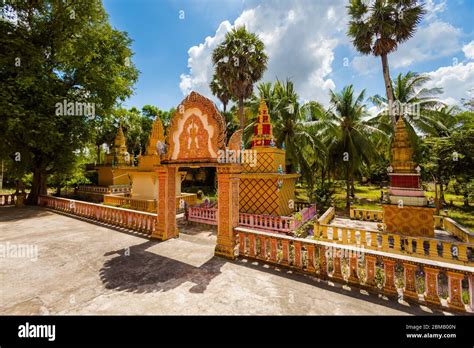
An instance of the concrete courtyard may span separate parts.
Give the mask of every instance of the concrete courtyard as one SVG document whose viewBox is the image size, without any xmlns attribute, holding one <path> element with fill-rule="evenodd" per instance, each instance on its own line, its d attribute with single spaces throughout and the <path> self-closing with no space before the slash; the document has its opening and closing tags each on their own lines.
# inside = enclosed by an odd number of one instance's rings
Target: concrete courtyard
<svg viewBox="0 0 474 348">
<path fill-rule="evenodd" d="M 230 261 L 213 256 L 216 237 L 216 231 L 212 227 L 180 224 L 181 237 L 164 242 L 158 242 L 131 232 L 36 207 L 16 208 L 3 206 L 0 210 L 0 246 L 12 248 L 22 245 L 29 246 L 38 253 L 21 258 L 11 253 L 0 258 L 0 314 L 6 315 L 35 314 L 106 314 L 247 315 L 419 315 L 446 313 L 416 305 L 403 304 L 364 293 L 357 289 L 347 289 L 339 285 L 245 259 Z"/>
</svg>

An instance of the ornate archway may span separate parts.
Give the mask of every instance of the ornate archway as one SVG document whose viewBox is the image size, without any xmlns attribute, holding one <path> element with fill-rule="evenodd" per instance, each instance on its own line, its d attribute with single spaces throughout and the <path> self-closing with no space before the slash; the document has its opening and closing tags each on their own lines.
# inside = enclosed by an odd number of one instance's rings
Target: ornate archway
<svg viewBox="0 0 474 348">
<path fill-rule="evenodd" d="M 156 167 L 159 188 L 158 201 L 158 216 L 156 230 L 152 237 L 162 240 L 166 240 L 178 236 L 179 233 L 176 226 L 176 173 L 179 166 L 210 166 L 217 167 L 218 185 L 218 207 L 217 242 L 214 254 L 230 258 L 234 258 L 236 254 L 236 240 L 233 229 L 238 225 L 239 209 L 239 175 L 242 167 L 238 164 L 223 164 L 218 161 L 220 152 L 225 150 L 226 129 L 224 119 L 211 100 L 195 92 L 191 92 L 178 106 L 171 120 L 167 133 L 166 139 L 167 151 L 162 157 L 161 165 Z"/>
</svg>

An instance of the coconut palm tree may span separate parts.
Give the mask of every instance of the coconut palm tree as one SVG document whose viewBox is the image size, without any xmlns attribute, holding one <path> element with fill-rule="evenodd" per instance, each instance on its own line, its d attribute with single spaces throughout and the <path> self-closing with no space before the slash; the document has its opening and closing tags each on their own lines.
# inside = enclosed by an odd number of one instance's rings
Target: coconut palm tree
<svg viewBox="0 0 474 348">
<path fill-rule="evenodd" d="M 364 119 L 367 115 L 366 105 L 364 104 L 365 90 L 364 90 L 356 96 L 352 85 L 346 87 L 340 92 L 331 91 L 330 110 L 326 115 L 327 119 L 322 123 L 325 128 L 322 134 L 324 134 L 323 140 L 327 143 L 328 149 L 328 154 L 333 165 L 341 169 L 345 176 L 346 184 L 346 208 L 349 213 L 350 206 L 351 188 L 355 173 L 364 165 L 368 165 L 377 155 L 374 145 L 371 141 L 372 134 L 384 134 L 378 128 L 368 125 Z"/>
<path fill-rule="evenodd" d="M 224 84 L 220 81 L 216 75 L 214 75 L 212 80 L 209 86 L 213 95 L 215 96 L 222 102 L 223 106 L 223 113 L 226 113 L 227 106 L 231 98 L 231 95 Z"/>
<path fill-rule="evenodd" d="M 434 135 L 437 133 L 436 126 L 437 121 L 434 112 L 438 108 L 443 105 L 437 96 L 443 93 L 442 88 L 427 88 L 423 87 L 430 79 L 430 76 L 409 71 L 405 74 L 399 74 L 391 84 L 393 88 L 393 100 L 392 108 L 399 108 L 396 113 L 404 117 L 410 137 L 414 146 L 416 146 L 418 139 L 417 134 L 430 135 Z M 389 104 L 386 98 L 379 95 L 376 95 L 368 99 L 381 110 L 376 116 L 372 118 L 369 124 L 376 125 L 387 134 L 393 133 L 393 129 L 390 125 Z"/>
<path fill-rule="evenodd" d="M 264 51 L 264 43 L 254 34 L 249 32 L 243 27 L 238 27 L 227 33 L 224 42 L 219 45 L 214 49 L 212 57 L 213 63 L 215 67 L 215 74 L 219 81 L 223 83 L 234 99 L 238 101 L 239 111 L 240 127 L 244 129 L 244 100 L 252 96 L 254 83 L 261 79 L 267 67 L 268 58 Z"/>
<path fill-rule="evenodd" d="M 372 55 L 381 57 L 383 74 L 387 98 L 390 104 L 393 103 L 394 99 L 389 71 L 388 54 L 395 51 L 400 43 L 403 43 L 413 36 L 416 28 L 425 12 L 423 4 L 418 4 L 417 0 L 372 0 L 370 3 L 363 0 L 351 0 L 349 6 L 347 6 L 350 17 L 348 35 L 352 38 L 352 42 L 355 48 L 361 53 L 365 55 L 374 54 Z M 397 116 L 391 113 L 391 122 L 394 130 Z"/>
</svg>

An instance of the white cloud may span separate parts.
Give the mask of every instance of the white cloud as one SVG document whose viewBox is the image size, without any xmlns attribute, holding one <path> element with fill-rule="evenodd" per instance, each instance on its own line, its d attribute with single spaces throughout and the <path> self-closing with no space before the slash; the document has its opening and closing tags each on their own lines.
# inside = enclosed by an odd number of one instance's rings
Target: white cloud
<svg viewBox="0 0 474 348">
<path fill-rule="evenodd" d="M 437 2 L 433 0 L 427 0 L 425 1 L 426 19 L 430 20 L 437 17 L 437 14 L 440 13 L 444 12 L 446 8 L 446 0 L 442 0 L 439 2 Z"/>
<path fill-rule="evenodd" d="M 420 27 L 412 38 L 398 47 L 397 51 L 389 55 L 389 64 L 391 68 L 405 68 L 417 63 L 424 62 L 448 56 L 454 56 L 459 51 L 461 46 L 460 39 L 462 33 L 460 29 L 454 27 L 448 23 L 436 20 L 423 27 Z M 363 74 L 367 74 L 381 71 L 380 58 L 371 56 L 357 56 L 352 61 L 352 65 L 357 72 Z"/>
<path fill-rule="evenodd" d="M 234 22 L 234 26 L 245 25 L 248 30 L 257 34 L 265 44 L 265 51 L 269 57 L 268 68 L 262 80 L 267 81 L 284 80 L 289 77 L 293 82 L 298 93 L 303 100 L 317 100 L 324 103 L 329 101 L 329 89 L 335 88 L 334 82 L 331 78 L 334 50 L 339 44 L 349 42 L 346 36 L 347 20 L 346 16 L 341 18 L 341 14 L 346 14 L 346 0 L 340 0 L 308 1 L 286 0 L 272 3 L 264 2 L 257 6 L 245 10 Z M 223 39 L 227 31 L 231 30 L 230 22 L 226 21 L 221 23 L 214 36 L 206 38 L 204 42 L 196 46 L 191 47 L 188 52 L 189 57 L 188 61 L 189 73 L 181 75 L 180 88 L 184 95 L 194 90 L 211 97 L 208 85 L 212 77 L 213 69 L 211 58 L 212 51 Z"/>
<path fill-rule="evenodd" d="M 471 42 L 465 45 L 464 45 L 462 49 L 466 57 L 466 58 L 470 59 L 474 59 L 474 41 L 471 41 Z"/>
<path fill-rule="evenodd" d="M 441 97 L 444 102 L 448 104 L 460 104 L 462 98 L 468 99 L 473 96 L 474 90 L 474 62 L 469 62 L 466 64 L 463 63 L 451 66 L 442 67 L 428 74 L 432 79 L 426 85 L 427 88 L 442 87 L 444 91 L 443 95 Z"/>
</svg>

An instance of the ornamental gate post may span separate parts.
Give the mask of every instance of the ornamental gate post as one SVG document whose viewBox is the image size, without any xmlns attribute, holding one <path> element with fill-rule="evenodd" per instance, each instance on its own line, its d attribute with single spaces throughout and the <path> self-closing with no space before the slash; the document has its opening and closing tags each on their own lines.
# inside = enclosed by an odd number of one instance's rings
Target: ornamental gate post
<svg viewBox="0 0 474 348">
<path fill-rule="evenodd" d="M 179 234 L 176 225 L 176 179 L 177 167 L 169 166 L 158 166 L 155 170 L 158 175 L 158 188 L 157 211 L 157 221 L 155 230 L 152 235 L 152 237 L 163 241 L 172 238 L 177 237 Z"/>
</svg>

